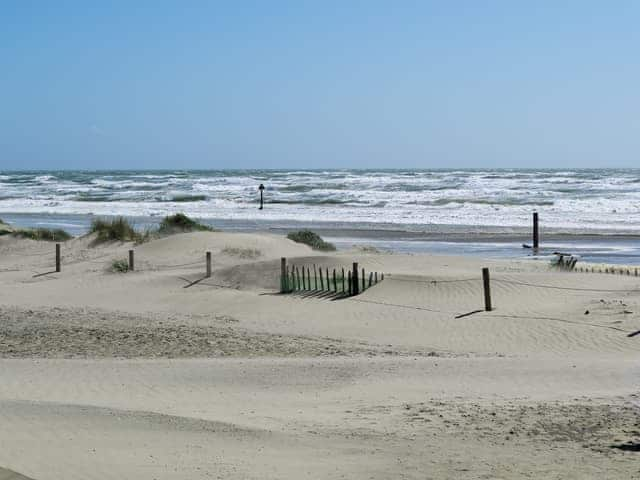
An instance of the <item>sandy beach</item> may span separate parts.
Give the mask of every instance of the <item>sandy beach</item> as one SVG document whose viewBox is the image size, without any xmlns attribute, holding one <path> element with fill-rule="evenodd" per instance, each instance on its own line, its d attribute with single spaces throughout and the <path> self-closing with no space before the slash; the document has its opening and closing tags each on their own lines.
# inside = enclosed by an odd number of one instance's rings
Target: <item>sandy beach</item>
<svg viewBox="0 0 640 480">
<path fill-rule="evenodd" d="M 343 478 L 384 479 L 639 478 L 640 402 L 638 387 L 640 337 L 627 336 L 640 329 L 640 279 L 634 276 L 565 272 L 531 260 L 487 261 L 478 258 L 389 254 L 363 249 L 329 254 L 317 252 L 277 235 L 202 232 L 176 235 L 135 246 L 118 242 L 93 246 L 91 236 L 64 242 L 62 272 L 53 274 L 53 243 L 0 237 L 0 467 L 0 479 L 49 479 Z M 341 267 L 356 261 L 368 271 L 385 272 L 385 280 L 358 296 L 335 301 L 301 294 L 278 295 L 279 267 L 283 255 L 293 264 Z M 491 268 L 494 311 L 483 312 L 481 271 L 484 266 Z M 128 249 L 135 248 L 137 271 L 121 274 L 108 271 L 112 260 L 126 258 Z M 213 276 L 203 280 L 205 250 L 213 253 Z"/>
</svg>

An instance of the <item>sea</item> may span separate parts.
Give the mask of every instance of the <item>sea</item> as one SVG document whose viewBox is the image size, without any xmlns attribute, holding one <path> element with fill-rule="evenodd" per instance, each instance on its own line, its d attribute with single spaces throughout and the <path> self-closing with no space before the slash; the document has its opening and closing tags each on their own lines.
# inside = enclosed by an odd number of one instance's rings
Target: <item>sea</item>
<svg viewBox="0 0 640 480">
<path fill-rule="evenodd" d="M 0 218 L 7 222 L 30 227 L 59 227 L 77 235 L 84 234 L 95 217 L 125 216 L 141 228 L 153 227 L 164 215 L 181 212 L 222 229 L 237 231 L 264 231 L 283 232 L 303 228 L 315 229 L 342 248 L 364 244 L 390 251 L 465 254 L 493 257 L 525 257 L 532 254 L 522 244 L 530 244 L 532 212 L 539 213 L 543 258 L 559 251 L 581 255 L 585 260 L 612 263 L 640 263 L 640 169 L 560 169 L 554 170 L 508 169 L 364 170 L 162 170 L 83 171 L 0 171 Z M 260 208 L 260 184 L 264 187 L 264 209 Z"/>
</svg>

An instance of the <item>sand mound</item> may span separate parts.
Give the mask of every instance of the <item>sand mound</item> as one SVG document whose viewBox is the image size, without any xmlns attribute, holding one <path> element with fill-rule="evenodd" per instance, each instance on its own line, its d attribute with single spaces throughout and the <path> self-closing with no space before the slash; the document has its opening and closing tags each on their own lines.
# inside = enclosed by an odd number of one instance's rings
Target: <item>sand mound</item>
<svg viewBox="0 0 640 480">
<path fill-rule="evenodd" d="M 32 480 L 28 477 L 24 476 L 20 474 L 4 468 L 0 467 L 0 480 Z"/>
</svg>

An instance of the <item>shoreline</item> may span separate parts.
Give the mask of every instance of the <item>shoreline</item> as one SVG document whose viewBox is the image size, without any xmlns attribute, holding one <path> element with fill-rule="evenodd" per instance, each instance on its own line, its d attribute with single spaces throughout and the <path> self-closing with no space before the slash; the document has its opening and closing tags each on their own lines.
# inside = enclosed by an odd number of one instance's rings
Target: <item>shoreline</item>
<svg viewBox="0 0 640 480">
<path fill-rule="evenodd" d="M 302 221 L 285 219 L 277 220 L 246 220 L 219 217 L 202 217 L 188 215 L 208 225 L 230 231 L 286 233 L 294 229 L 308 228 L 328 236 L 345 237 L 397 239 L 405 240 L 466 241 L 520 240 L 531 236 L 531 226 L 513 225 L 500 226 L 496 225 L 448 224 L 425 223 L 421 224 L 407 224 L 375 222 Z M 96 218 L 113 218 L 123 216 L 139 227 L 157 225 L 163 216 L 102 215 L 78 213 L 68 213 L 60 214 L 42 213 L 0 212 L 0 217 L 7 223 L 23 227 L 36 227 L 40 226 L 66 228 L 75 235 L 86 233 L 92 220 Z M 640 239 L 640 229 L 595 229 L 545 227 L 543 217 L 540 224 L 541 237 L 556 240 L 579 238 L 589 240 L 596 240 L 606 238 Z"/>
<path fill-rule="evenodd" d="M 531 244 L 531 229 L 524 227 L 481 227 L 469 225 L 410 225 L 363 223 L 272 221 L 268 220 L 260 221 L 225 219 L 200 219 L 204 223 L 226 232 L 251 233 L 267 233 L 285 236 L 293 230 L 310 229 L 336 245 L 340 251 L 366 246 L 392 253 L 435 254 L 508 259 L 523 258 L 548 259 L 556 250 L 579 255 L 586 263 L 640 265 L 640 232 L 629 231 L 581 230 L 571 230 L 541 227 L 541 248 L 537 256 L 532 256 L 532 250 L 523 248 L 523 244 Z M 93 219 L 110 217 L 79 214 L 56 214 L 0 214 L 5 222 L 21 227 L 63 228 L 76 236 L 84 235 Z M 140 231 L 156 227 L 161 217 L 127 217 Z"/>
</svg>

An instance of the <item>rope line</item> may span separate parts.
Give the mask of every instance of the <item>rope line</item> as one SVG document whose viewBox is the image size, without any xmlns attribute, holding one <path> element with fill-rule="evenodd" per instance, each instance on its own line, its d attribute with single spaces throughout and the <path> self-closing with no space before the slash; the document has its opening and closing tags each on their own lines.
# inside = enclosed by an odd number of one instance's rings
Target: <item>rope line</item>
<svg viewBox="0 0 640 480">
<path fill-rule="evenodd" d="M 399 278 L 389 275 L 384 278 L 396 281 L 400 281 L 414 283 L 436 284 L 441 283 L 453 283 L 475 281 L 479 281 L 482 279 L 478 278 L 457 279 L 447 280 L 422 280 L 403 278 Z"/>
<path fill-rule="evenodd" d="M 494 278 L 490 281 L 499 283 L 515 285 L 525 286 L 537 288 L 541 288 L 561 290 L 574 291 L 597 292 L 624 293 L 640 293 L 640 289 L 601 289 L 589 288 L 567 287 L 556 286 L 536 284 L 512 280 L 496 279 Z"/>
<path fill-rule="evenodd" d="M 445 311 L 426 308 L 426 307 L 413 306 L 411 305 L 397 304 L 385 302 L 369 300 L 348 297 L 347 300 L 356 302 L 373 304 L 389 306 L 393 307 L 410 309 L 423 311 L 427 311 L 435 313 L 443 313 L 447 314 L 458 315 L 458 312 Z"/>
<path fill-rule="evenodd" d="M 492 278 L 491 282 L 506 284 L 517 285 L 538 288 L 542 288 L 569 291 L 574 291 L 614 293 L 640 293 L 640 289 L 602 289 L 590 288 L 568 287 L 538 284 L 497 278 Z M 473 281 L 481 281 L 481 278 L 451 279 L 453 280 L 422 280 L 403 278 L 399 278 L 388 275 L 387 279 L 398 281 L 436 285 L 439 283 L 457 283 Z"/>
<path fill-rule="evenodd" d="M 204 265 L 205 263 L 204 259 L 199 261 L 197 261 L 189 263 L 172 265 L 151 265 L 151 267 L 158 269 L 167 269 L 185 267 L 187 266 Z"/>
<path fill-rule="evenodd" d="M 499 314 L 493 314 L 490 316 L 497 317 L 505 318 L 524 319 L 537 319 L 553 321 L 578 325 L 596 327 L 610 329 L 618 331 L 625 333 L 630 333 L 623 329 L 614 326 L 597 324 L 570 320 L 551 317 L 537 316 L 527 316 Z"/>
</svg>

